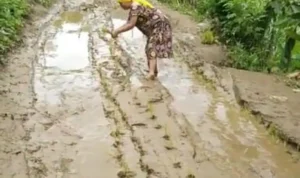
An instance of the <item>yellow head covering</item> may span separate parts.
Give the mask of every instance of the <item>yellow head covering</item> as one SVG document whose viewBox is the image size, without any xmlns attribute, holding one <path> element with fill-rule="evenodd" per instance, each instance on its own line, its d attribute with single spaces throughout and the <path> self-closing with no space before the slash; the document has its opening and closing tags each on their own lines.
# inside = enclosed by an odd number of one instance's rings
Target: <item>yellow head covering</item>
<svg viewBox="0 0 300 178">
<path fill-rule="evenodd" d="M 151 3 L 146 0 L 118 0 L 119 3 L 128 2 L 132 2 L 130 1 L 135 2 L 141 5 L 142 6 L 150 8 L 154 8 L 154 7 Z"/>
</svg>

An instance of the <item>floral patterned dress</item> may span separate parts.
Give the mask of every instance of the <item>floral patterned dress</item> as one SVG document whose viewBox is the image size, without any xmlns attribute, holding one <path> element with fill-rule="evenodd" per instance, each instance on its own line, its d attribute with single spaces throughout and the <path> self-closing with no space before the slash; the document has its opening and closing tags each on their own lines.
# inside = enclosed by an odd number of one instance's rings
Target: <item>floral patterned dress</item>
<svg viewBox="0 0 300 178">
<path fill-rule="evenodd" d="M 153 9 L 142 6 L 141 5 L 133 4 L 130 10 L 128 20 L 133 16 L 138 16 L 136 26 L 143 34 L 147 36 L 147 43 L 145 49 L 148 60 L 155 58 L 169 58 L 173 56 L 172 47 L 172 31 L 170 23 L 168 19 L 157 9 L 153 8 Z"/>
</svg>

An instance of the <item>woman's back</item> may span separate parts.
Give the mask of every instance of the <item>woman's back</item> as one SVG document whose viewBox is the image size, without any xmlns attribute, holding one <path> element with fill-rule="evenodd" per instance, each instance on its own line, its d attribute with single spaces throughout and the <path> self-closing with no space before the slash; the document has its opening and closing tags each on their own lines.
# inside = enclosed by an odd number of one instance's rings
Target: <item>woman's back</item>
<svg viewBox="0 0 300 178">
<path fill-rule="evenodd" d="M 140 30 L 147 36 L 151 35 L 152 32 L 156 25 L 157 24 L 166 20 L 167 20 L 165 17 L 158 9 L 154 8 L 150 8 L 142 6 L 138 4 L 133 4 L 130 10 L 128 19 L 129 21 L 132 16 L 137 16 L 138 18 L 137 17 L 136 27 Z"/>
</svg>

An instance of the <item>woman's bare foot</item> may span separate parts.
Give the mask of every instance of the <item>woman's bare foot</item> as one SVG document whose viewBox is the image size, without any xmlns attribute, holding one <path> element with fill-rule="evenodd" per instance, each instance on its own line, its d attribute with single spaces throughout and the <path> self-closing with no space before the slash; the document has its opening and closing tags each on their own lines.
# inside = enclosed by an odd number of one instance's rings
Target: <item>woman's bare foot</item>
<svg viewBox="0 0 300 178">
<path fill-rule="evenodd" d="M 154 80 L 156 77 L 156 75 L 154 74 L 149 73 L 146 77 L 147 80 Z"/>
<path fill-rule="evenodd" d="M 158 75 L 158 71 L 156 69 L 154 73 L 155 77 L 159 76 Z M 145 69 L 144 71 L 149 73 L 149 69 Z"/>
<path fill-rule="evenodd" d="M 144 69 L 144 73 L 145 72 L 149 73 L 151 71 L 148 69 Z M 155 69 L 155 72 L 154 72 L 156 76 L 158 75 L 158 71 L 159 70 Z"/>
</svg>

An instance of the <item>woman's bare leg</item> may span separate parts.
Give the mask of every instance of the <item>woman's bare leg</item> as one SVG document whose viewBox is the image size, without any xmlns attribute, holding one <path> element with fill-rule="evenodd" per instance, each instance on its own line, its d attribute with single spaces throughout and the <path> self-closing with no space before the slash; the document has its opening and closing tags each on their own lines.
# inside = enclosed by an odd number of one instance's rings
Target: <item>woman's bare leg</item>
<svg viewBox="0 0 300 178">
<path fill-rule="evenodd" d="M 155 73 L 154 71 L 155 75 L 156 78 L 158 75 L 158 68 L 156 63 Z M 150 71 L 149 68 L 150 68 L 150 64 L 149 60 L 147 60 L 148 68 L 149 69 L 145 71 L 149 72 Z"/>
<path fill-rule="evenodd" d="M 156 77 L 157 73 L 157 59 L 155 58 L 152 58 L 148 59 L 148 61 L 149 73 L 147 78 L 151 79 L 152 80 Z"/>
<path fill-rule="evenodd" d="M 158 75 L 158 69 L 157 64 L 157 60 L 156 58 L 156 64 L 155 71 L 154 72 L 156 78 Z"/>
</svg>

